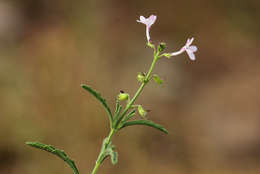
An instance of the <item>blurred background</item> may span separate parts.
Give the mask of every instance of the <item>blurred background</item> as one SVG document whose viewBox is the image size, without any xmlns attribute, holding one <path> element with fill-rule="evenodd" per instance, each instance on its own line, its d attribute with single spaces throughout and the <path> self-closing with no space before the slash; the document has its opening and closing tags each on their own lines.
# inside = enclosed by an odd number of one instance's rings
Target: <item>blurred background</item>
<svg viewBox="0 0 260 174">
<path fill-rule="evenodd" d="M 140 15 L 148 16 L 152 14 L 159 16 L 151 31 L 152 41 L 157 44 L 162 41 L 167 43 L 167 52 L 175 51 L 181 48 L 189 37 L 195 37 L 194 45 L 198 45 L 197 60 L 191 63 L 186 54 L 170 59 L 163 59 L 158 62 L 154 72 L 160 75 L 164 82 L 162 86 L 150 83 L 136 102 L 151 110 L 147 118 L 165 126 L 169 131 L 169 135 L 165 135 L 158 131 L 148 127 L 129 127 L 118 133 L 113 139 L 119 153 L 119 164 L 114 166 L 107 159 L 98 173 L 109 174 L 155 173 L 174 174 L 256 174 L 260 172 L 260 95 L 258 91 L 260 84 L 259 36 L 260 32 L 260 1 L 256 0 L 184 0 L 145 1 L 133 0 L 129 1 L 111 0 L 0 0 L 0 7 L 0 174 L 43 174 L 47 173 L 58 174 L 72 174 L 71 170 L 63 161 L 47 153 L 25 146 L 24 141 L 40 141 L 63 149 L 76 161 L 81 173 L 90 173 L 99 152 L 102 141 L 109 131 L 108 118 L 100 103 L 80 87 L 80 83 L 86 83 L 102 93 L 113 109 L 118 90 L 124 90 L 133 96 L 139 85 L 136 81 L 137 72 L 147 71 L 152 60 L 152 50 L 146 47 L 145 26 L 136 22 Z"/>
</svg>

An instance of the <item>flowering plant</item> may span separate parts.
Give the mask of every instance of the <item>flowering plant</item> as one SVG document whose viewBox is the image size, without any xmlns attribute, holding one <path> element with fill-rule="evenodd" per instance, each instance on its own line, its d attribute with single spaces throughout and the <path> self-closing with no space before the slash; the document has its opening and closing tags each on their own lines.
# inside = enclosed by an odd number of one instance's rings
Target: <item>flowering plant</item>
<svg viewBox="0 0 260 174">
<path fill-rule="evenodd" d="M 136 22 L 143 23 L 146 27 L 146 31 L 147 45 L 153 49 L 153 60 L 151 65 L 147 73 L 140 73 L 137 75 L 137 79 L 140 84 L 139 88 L 133 97 L 131 99 L 129 94 L 121 90 L 116 99 L 115 111 L 113 113 L 103 97 L 96 91 L 87 85 L 83 84 L 81 86 L 98 100 L 100 101 L 106 111 L 109 118 L 110 126 L 110 130 L 109 134 L 103 141 L 100 152 L 97 159 L 93 170 L 91 174 L 96 174 L 101 165 L 106 158 L 110 157 L 112 164 L 116 164 L 118 161 L 118 155 L 112 142 L 112 137 L 119 131 L 128 126 L 141 125 L 152 127 L 167 134 L 168 132 L 164 127 L 147 119 L 147 111 L 140 104 L 136 104 L 135 102 L 142 92 L 144 88 L 152 79 L 158 84 L 162 84 L 163 82 L 157 74 L 153 74 L 153 70 L 157 61 L 164 57 L 169 58 L 186 52 L 191 60 L 195 60 L 195 56 L 194 52 L 198 51 L 197 50 L 197 46 L 191 45 L 194 39 L 192 38 L 187 40 L 186 44 L 178 51 L 170 53 L 161 53 L 165 50 L 166 44 L 161 42 L 157 47 L 151 42 L 150 33 L 151 26 L 154 24 L 157 18 L 155 15 L 151 15 L 150 17 L 146 18 L 144 16 L 140 16 L 140 19 Z M 73 170 L 74 174 L 79 174 L 79 172 L 74 161 L 70 158 L 67 155 L 64 151 L 56 148 L 50 145 L 43 144 L 38 142 L 26 142 L 27 145 L 47 151 L 59 157 L 65 161 Z M 134 119 L 137 111 L 141 117 L 140 119 Z M 127 102 L 123 110 L 122 102 Z"/>
</svg>

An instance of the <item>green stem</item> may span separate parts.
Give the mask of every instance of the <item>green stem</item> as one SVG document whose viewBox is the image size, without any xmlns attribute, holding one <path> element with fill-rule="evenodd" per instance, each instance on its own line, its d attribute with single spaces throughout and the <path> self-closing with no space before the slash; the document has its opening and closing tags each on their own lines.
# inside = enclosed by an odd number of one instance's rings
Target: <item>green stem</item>
<svg viewBox="0 0 260 174">
<path fill-rule="evenodd" d="M 101 150 L 98 156 L 98 160 L 97 158 L 96 163 L 93 170 L 91 174 L 96 174 L 97 170 L 98 170 L 102 163 L 102 160 L 101 159 L 103 155 L 104 151 L 102 150 Z M 115 131 L 116 130 L 112 128 L 110 131 L 110 132 L 107 138 L 108 138 L 106 145 L 106 147 L 109 143 L 110 144 L 113 134 L 114 136 Z"/>
<path fill-rule="evenodd" d="M 96 174 L 96 173 L 99 168 L 101 164 L 101 163 L 96 162 L 96 164 L 91 174 Z"/>
<path fill-rule="evenodd" d="M 159 57 L 158 54 L 160 53 L 156 53 L 156 50 L 154 53 L 154 58 L 152 63 L 149 69 L 144 81 L 139 88 L 132 99 L 130 100 L 126 106 L 126 107 L 118 121 L 115 128 L 111 128 L 110 132 L 107 138 L 108 138 L 106 146 L 107 145 L 110 143 L 113 136 L 116 131 L 116 129 L 118 125 L 124 117 L 125 115 L 131 107 L 134 102 L 135 102 L 137 98 L 141 93 L 146 84 L 149 82 L 151 75 L 152 72 L 157 61 Z M 103 161 L 101 159 L 103 155 L 104 151 L 101 150 L 97 160 L 94 168 L 91 174 L 96 174 L 97 171 L 101 165 Z"/>
<path fill-rule="evenodd" d="M 151 75 L 152 72 L 157 61 L 159 57 L 158 54 L 160 54 L 155 52 L 154 54 L 154 58 L 152 63 L 149 69 L 147 74 L 146 75 L 145 79 L 137 91 L 134 96 L 127 105 L 120 118 L 117 123 L 117 125 L 119 124 L 124 117 L 125 115 L 128 111 L 132 105 L 136 100 L 137 98 L 141 93 L 146 84 L 149 82 Z"/>
<path fill-rule="evenodd" d="M 108 138 L 108 145 L 111 140 L 113 135 L 114 135 L 115 131 L 116 130 L 112 128 L 110 131 Z"/>
</svg>

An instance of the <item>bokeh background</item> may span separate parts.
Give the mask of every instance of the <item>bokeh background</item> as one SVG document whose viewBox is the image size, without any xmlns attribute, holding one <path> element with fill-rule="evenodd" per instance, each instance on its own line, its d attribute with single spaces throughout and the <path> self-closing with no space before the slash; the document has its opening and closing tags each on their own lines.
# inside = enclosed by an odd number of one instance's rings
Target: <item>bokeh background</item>
<svg viewBox="0 0 260 174">
<path fill-rule="evenodd" d="M 260 98 L 260 77 L 259 41 L 260 29 L 260 0 L 166 0 L 162 1 L 154 0 L 145 1 L 133 0 L 129 1 L 115 0 L 0 0 L 0 174 L 43 174 L 47 173 L 58 174 L 72 174 L 71 169 L 67 167 L 63 161 L 47 153 L 25 146 L 24 141 L 40 141 L 64 149 L 76 161 L 81 173 L 90 173 L 100 149 L 102 141 L 109 131 L 108 120 L 105 112 L 98 101 L 80 87 L 80 83 L 87 83 L 102 93 L 110 105 L 114 108 L 115 98 L 121 89 L 133 95 L 138 87 L 136 80 L 137 72 L 147 71 L 152 59 L 152 50 L 146 47 L 145 26 L 136 22 L 140 15 L 156 14 L 158 18 L 151 31 L 152 41 L 157 44 L 162 41 L 167 42 L 167 51 L 175 51 L 182 47 L 188 37 L 195 36 L 194 44 L 199 47 L 196 61 L 191 62 L 186 54 L 170 59 L 161 59 L 154 71 L 164 79 L 164 85 L 149 84 L 137 102 L 142 104 L 147 109 L 151 109 L 148 118 L 165 126 L 169 131 L 169 135 L 165 135 L 158 131 L 148 127 L 129 127 L 120 132 L 112 139 L 119 153 L 119 164 L 114 166 L 107 160 L 98 173 L 107 174 L 159 173 L 170 174 L 260 174 Z"/>
</svg>

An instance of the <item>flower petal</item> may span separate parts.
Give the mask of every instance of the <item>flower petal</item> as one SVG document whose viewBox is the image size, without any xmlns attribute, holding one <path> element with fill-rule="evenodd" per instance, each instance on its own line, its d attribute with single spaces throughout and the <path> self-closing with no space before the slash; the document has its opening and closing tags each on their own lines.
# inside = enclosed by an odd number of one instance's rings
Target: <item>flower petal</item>
<svg viewBox="0 0 260 174">
<path fill-rule="evenodd" d="M 191 50 L 187 49 L 186 50 L 186 51 L 190 59 L 194 61 L 196 58 L 194 54 Z"/>
<path fill-rule="evenodd" d="M 146 24 L 150 26 L 154 24 L 157 18 L 158 17 L 154 15 L 150 15 L 149 19 L 148 17 L 146 23 Z"/>
<path fill-rule="evenodd" d="M 189 47 L 190 48 L 187 48 L 193 52 L 195 52 L 199 49 L 194 45 L 193 45 Z"/>
<path fill-rule="evenodd" d="M 140 16 L 139 20 L 136 20 L 137 22 L 142 23 L 146 25 L 145 20 L 146 22 L 146 18 L 144 16 Z"/>
<path fill-rule="evenodd" d="M 189 40 L 189 37 L 186 43 L 187 48 L 189 46 L 190 46 L 194 39 L 195 38 L 190 38 Z"/>
<path fill-rule="evenodd" d="M 143 16 L 140 16 L 140 20 L 141 22 L 145 22 L 146 20 L 147 19 Z"/>
</svg>

